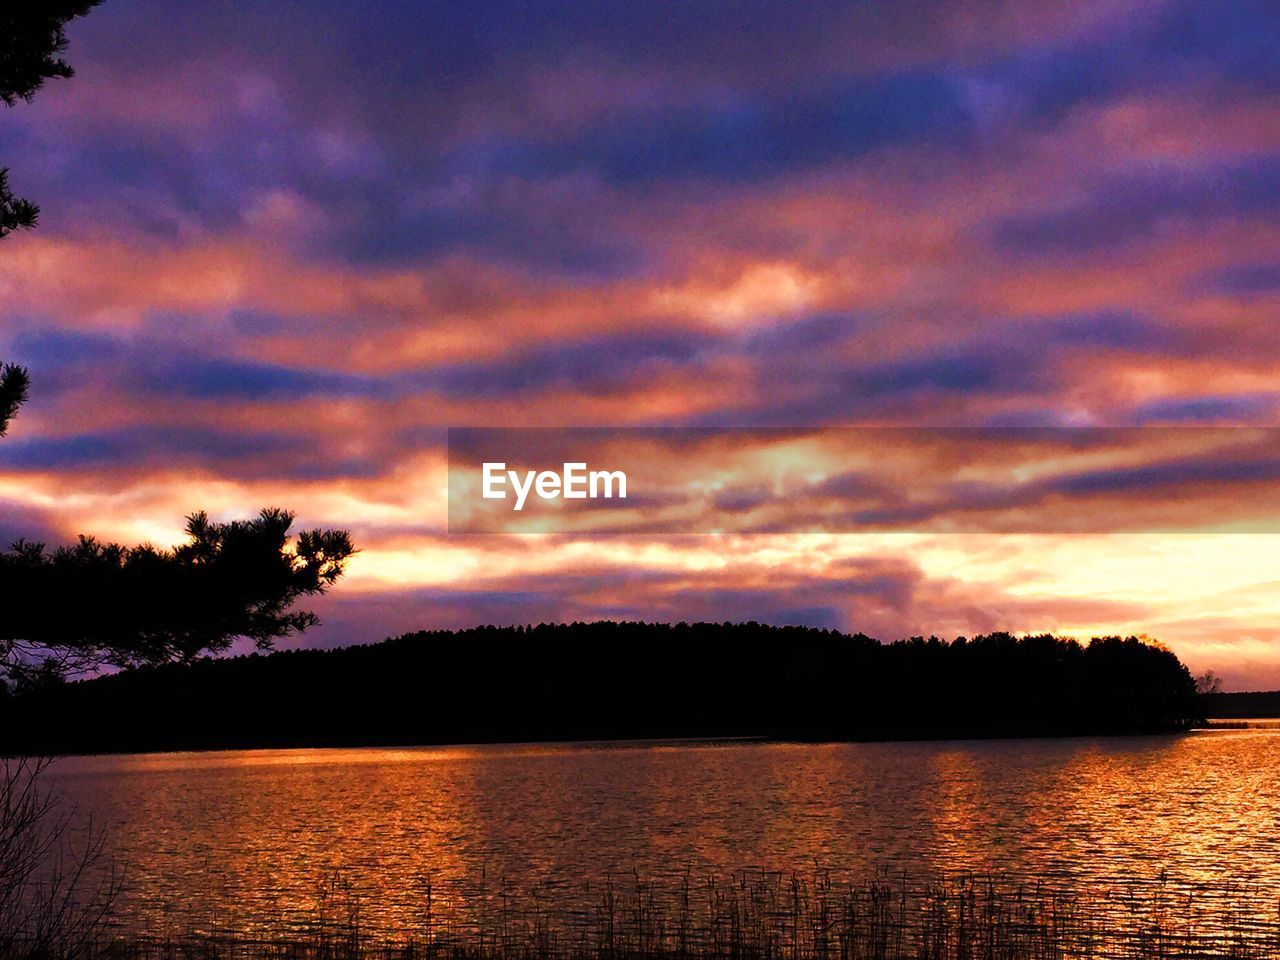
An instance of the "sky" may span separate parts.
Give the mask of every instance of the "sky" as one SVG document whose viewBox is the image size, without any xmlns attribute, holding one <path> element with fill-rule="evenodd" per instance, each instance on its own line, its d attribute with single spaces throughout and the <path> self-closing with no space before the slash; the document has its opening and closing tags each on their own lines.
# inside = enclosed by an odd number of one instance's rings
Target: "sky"
<svg viewBox="0 0 1280 960">
<path fill-rule="evenodd" d="M 1212 497 L 1173 495 L 1160 469 L 1103 462 L 1094 471 L 1127 470 L 1119 515 L 1184 504 L 1175 530 L 1055 523 L 1020 532 L 767 525 L 692 536 L 669 527 L 628 534 L 464 535 L 447 530 L 447 427 L 1040 428 L 1280 426 L 1280 6 L 1264 0 L 797 4 L 282 2 L 203 4 L 109 0 L 68 29 L 75 79 L 52 81 L 31 103 L 0 111 L 0 156 L 15 192 L 42 204 L 40 227 L 0 242 L 0 358 L 31 368 L 33 395 L 0 445 L 0 537 L 66 542 L 78 534 L 172 545 L 192 510 L 230 520 L 273 504 L 297 511 L 299 527 L 348 527 L 360 548 L 340 586 L 314 605 L 324 624 L 285 644 L 331 646 L 424 628 L 602 618 L 794 622 L 895 637 L 1011 631 L 1151 635 L 1234 689 L 1280 689 L 1280 577 L 1276 535 L 1217 522 L 1268 498 L 1277 460 L 1222 472 Z"/>
</svg>

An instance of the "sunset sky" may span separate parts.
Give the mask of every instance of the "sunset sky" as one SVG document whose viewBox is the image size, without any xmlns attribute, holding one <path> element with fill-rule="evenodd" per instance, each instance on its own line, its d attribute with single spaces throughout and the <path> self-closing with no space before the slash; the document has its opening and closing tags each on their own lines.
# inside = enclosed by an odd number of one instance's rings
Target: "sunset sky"
<svg viewBox="0 0 1280 960">
<path fill-rule="evenodd" d="M 350 527 L 360 550 L 338 588 L 315 607 L 325 623 L 290 644 L 331 645 L 424 628 L 599 618 L 755 620 L 860 630 L 883 639 L 996 631 L 1150 634 L 1234 689 L 1280 689 L 1280 538 L 1273 533 L 1091 530 L 1014 533 L 912 531 L 463 537 L 446 529 L 446 428 L 464 426 L 822 427 L 866 424 L 939 427 L 1280 426 L 1280 8 L 1271 0 L 673 4 L 243 2 L 220 4 L 110 0 L 68 30 L 75 79 L 52 81 L 31 104 L 0 110 L 0 156 L 14 192 L 42 204 L 40 228 L 0 241 L 0 358 L 30 367 L 33 395 L 0 445 L 0 537 L 65 541 L 79 534 L 171 545 L 194 509 L 228 520 L 273 504 L 296 510 L 300 526 Z M 1276 460 L 1242 472 L 1237 494 L 1187 502 L 1207 527 L 1277 483 Z M 1124 487 L 1132 510 L 1162 505 L 1170 493 L 1151 477 Z"/>
</svg>

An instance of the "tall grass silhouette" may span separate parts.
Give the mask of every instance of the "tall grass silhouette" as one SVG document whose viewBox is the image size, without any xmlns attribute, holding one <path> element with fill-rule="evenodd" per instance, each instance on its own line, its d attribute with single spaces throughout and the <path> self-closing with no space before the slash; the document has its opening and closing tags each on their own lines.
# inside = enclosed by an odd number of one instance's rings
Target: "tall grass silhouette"
<svg viewBox="0 0 1280 960">
<path fill-rule="evenodd" d="M 557 901 L 554 897 L 516 898 L 506 885 L 423 883 L 421 915 L 413 929 L 377 930 L 363 922 L 361 900 L 337 877 L 324 884 L 311 917 L 299 924 L 239 931 L 211 926 L 137 936 L 103 936 L 90 955 L 103 960 L 1090 960 L 1270 960 L 1280 956 L 1280 921 L 1275 902 L 1258 893 L 1220 891 L 1234 907 L 1227 916 L 1215 911 L 1210 921 L 1192 896 L 1172 892 L 1161 883 L 1144 894 L 1068 894 L 992 876 L 914 883 L 910 878 L 878 876 L 856 884 L 836 884 L 824 870 L 803 874 L 745 870 L 726 879 L 685 877 L 673 888 L 633 876 L 605 881 L 591 908 Z"/>
</svg>

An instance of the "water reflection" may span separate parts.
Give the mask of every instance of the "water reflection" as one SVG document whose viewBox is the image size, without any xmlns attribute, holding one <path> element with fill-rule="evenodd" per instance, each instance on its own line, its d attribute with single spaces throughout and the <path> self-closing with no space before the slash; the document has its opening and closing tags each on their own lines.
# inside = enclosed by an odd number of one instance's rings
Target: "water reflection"
<svg viewBox="0 0 1280 960">
<path fill-rule="evenodd" d="M 410 929 L 422 912 L 425 882 L 521 896 L 536 890 L 591 903 L 608 875 L 635 872 L 673 890 L 688 869 L 697 878 L 757 866 L 779 870 L 829 867 L 838 881 L 880 871 L 917 877 L 1002 871 L 1070 890 L 1157 883 L 1163 871 L 1173 889 L 1211 891 L 1248 881 L 1274 899 L 1280 895 L 1280 794 L 1273 778 L 1280 756 L 1280 729 L 1221 729 L 1178 737 L 826 745 L 710 743 L 272 751 L 68 758 L 55 767 L 57 786 L 76 809 L 77 823 L 105 827 L 115 854 L 129 869 L 121 911 L 126 923 L 169 923 L 216 906 L 223 921 L 272 923 L 305 916 L 321 907 L 326 881 L 337 871 L 366 902 L 365 922 Z"/>
</svg>

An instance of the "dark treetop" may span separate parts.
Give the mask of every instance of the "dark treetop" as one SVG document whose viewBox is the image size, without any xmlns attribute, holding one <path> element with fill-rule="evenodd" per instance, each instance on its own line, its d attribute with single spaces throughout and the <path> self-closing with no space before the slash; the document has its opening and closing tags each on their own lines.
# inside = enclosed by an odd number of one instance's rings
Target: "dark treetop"
<svg viewBox="0 0 1280 960">
<path fill-rule="evenodd" d="M 288 535 L 294 515 L 279 509 L 265 509 L 253 520 L 216 523 L 200 512 L 187 519 L 188 542 L 168 551 L 146 545 L 129 547 L 82 537 L 77 544 L 48 551 L 43 544 L 19 541 L 0 555 L 0 683 L 7 677 L 21 685 L 48 681 L 67 672 L 102 664 L 127 666 L 189 660 L 203 653 L 224 651 L 236 638 L 250 638 L 261 647 L 317 622 L 313 613 L 291 609 L 298 599 L 323 592 L 339 578 L 353 547 L 346 531 L 316 530 L 301 532 L 292 544 Z"/>
<path fill-rule="evenodd" d="M 29 101 L 48 79 L 73 77 L 74 71 L 62 56 L 68 44 L 64 28 L 69 21 L 85 14 L 101 1 L 97 0 L 16 0 L 0 5 L 0 100 L 8 107 L 22 101 Z M 13 195 L 8 186 L 8 169 L 0 166 L 0 239 L 15 229 L 34 227 L 40 210 L 34 203 Z"/>
</svg>

